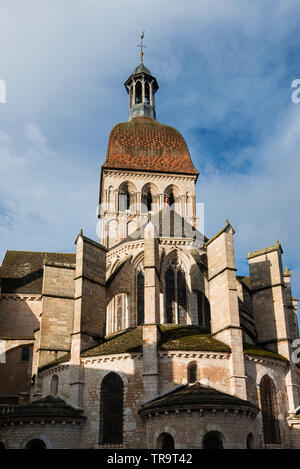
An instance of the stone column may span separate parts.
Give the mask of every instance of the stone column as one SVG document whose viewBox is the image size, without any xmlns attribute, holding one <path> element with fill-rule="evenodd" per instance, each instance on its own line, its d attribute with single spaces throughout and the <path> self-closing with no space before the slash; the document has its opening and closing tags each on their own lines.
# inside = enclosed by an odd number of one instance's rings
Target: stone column
<svg viewBox="0 0 300 469">
<path fill-rule="evenodd" d="M 227 344 L 231 347 L 230 365 L 230 373 L 231 393 L 243 399 L 247 399 L 246 389 L 242 335 L 242 331 L 240 326 L 238 302 L 236 279 L 236 274 L 233 237 L 234 231 L 228 221 L 226 225 L 215 237 L 210 239 L 207 243 L 208 275 L 211 312 L 211 334 L 217 339 Z"/>
<path fill-rule="evenodd" d="M 160 311 L 159 293 L 158 258 L 158 249 L 159 249 L 157 233 L 153 224 L 149 222 L 145 229 L 144 236 L 145 249 L 144 260 L 145 288 L 145 307 L 143 333 L 143 374 L 144 396 L 145 401 L 158 396 L 158 362 L 157 349 L 160 332 L 158 327 Z"/>
<path fill-rule="evenodd" d="M 136 195 L 136 213 L 139 214 L 141 213 L 141 192 L 137 192 Z"/>
<path fill-rule="evenodd" d="M 143 76 L 142 81 L 142 102 L 144 105 L 145 101 L 145 80 Z"/>
<path fill-rule="evenodd" d="M 281 256 L 283 252 L 280 244 L 277 240 L 275 245 L 261 250 L 252 252 L 248 254 L 249 265 L 253 302 L 253 313 L 256 325 L 259 343 L 266 348 L 287 358 L 290 363 L 289 370 L 286 375 L 286 383 L 288 395 L 289 408 L 289 412 L 293 413 L 295 409 L 299 404 L 299 397 L 295 365 L 292 361 L 292 350 L 291 345 L 292 341 L 296 336 L 296 331 L 291 325 L 289 318 L 289 313 L 288 306 L 291 301 L 286 286 L 288 282 L 288 275 L 284 279 Z"/>
<path fill-rule="evenodd" d="M 106 310 L 106 249 L 99 244 L 83 236 L 82 230 L 76 240 L 76 267 L 74 281 L 75 279 L 75 296 L 73 329 L 71 347 L 70 374 L 70 398 L 73 403 L 79 407 L 83 407 L 83 391 L 84 381 L 83 370 L 80 355 L 83 350 L 98 344 L 100 339 L 105 336 Z"/>
</svg>

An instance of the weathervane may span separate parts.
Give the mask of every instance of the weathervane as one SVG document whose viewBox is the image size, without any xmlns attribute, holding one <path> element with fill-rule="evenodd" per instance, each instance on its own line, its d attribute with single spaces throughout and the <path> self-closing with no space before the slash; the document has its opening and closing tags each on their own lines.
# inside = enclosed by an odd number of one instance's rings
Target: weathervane
<svg viewBox="0 0 300 469">
<path fill-rule="evenodd" d="M 143 62 L 143 54 L 144 56 L 143 48 L 147 47 L 147 46 L 143 44 L 143 40 L 145 31 L 142 31 L 142 34 L 140 35 L 141 43 L 136 46 L 140 48 L 140 60 L 142 64 Z"/>
</svg>

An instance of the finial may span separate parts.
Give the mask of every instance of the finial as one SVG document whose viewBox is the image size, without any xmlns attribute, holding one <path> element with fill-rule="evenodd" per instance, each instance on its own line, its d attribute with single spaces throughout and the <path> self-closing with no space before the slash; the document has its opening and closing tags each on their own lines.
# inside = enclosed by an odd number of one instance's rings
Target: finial
<svg viewBox="0 0 300 469">
<path fill-rule="evenodd" d="M 285 277 L 289 277 L 291 276 L 291 272 L 288 267 L 289 266 L 286 266 L 284 271 L 283 274 Z"/>
<path fill-rule="evenodd" d="M 79 234 L 80 235 L 82 236 L 83 234 L 83 230 L 81 228 Z"/>
<path fill-rule="evenodd" d="M 227 218 L 225 219 L 226 225 L 229 225 L 230 224 L 228 219 Z"/>
<path fill-rule="evenodd" d="M 276 239 L 275 242 L 275 246 L 278 247 L 279 247 L 280 244 L 278 239 Z"/>
<path fill-rule="evenodd" d="M 142 34 L 140 36 L 141 42 L 136 46 L 140 48 L 140 62 L 143 63 L 143 54 L 144 56 L 143 48 L 147 47 L 147 46 L 143 44 L 143 40 L 145 31 L 142 31 Z"/>
</svg>

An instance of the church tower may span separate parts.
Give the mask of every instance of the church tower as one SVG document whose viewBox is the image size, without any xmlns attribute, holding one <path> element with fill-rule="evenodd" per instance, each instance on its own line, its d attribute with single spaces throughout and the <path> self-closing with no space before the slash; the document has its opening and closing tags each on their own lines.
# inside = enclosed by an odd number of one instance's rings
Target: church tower
<svg viewBox="0 0 300 469">
<path fill-rule="evenodd" d="M 196 229 L 197 223 L 195 201 L 195 185 L 198 173 L 193 164 L 186 144 L 180 133 L 172 127 L 162 124 L 156 120 L 155 101 L 154 95 L 158 89 L 157 80 L 143 63 L 141 54 L 141 61 L 124 84 L 129 96 L 129 121 L 117 124 L 112 130 L 110 134 L 105 163 L 102 167 L 101 178 L 99 218 L 101 219 L 101 228 L 100 243 L 109 249 L 130 237 L 138 238 L 143 236 L 142 228 L 150 217 L 159 224 L 159 213 L 168 207 L 185 220 L 187 224 Z M 181 226 L 177 235 L 182 236 Z M 169 235 L 167 226 L 164 234 Z"/>
</svg>

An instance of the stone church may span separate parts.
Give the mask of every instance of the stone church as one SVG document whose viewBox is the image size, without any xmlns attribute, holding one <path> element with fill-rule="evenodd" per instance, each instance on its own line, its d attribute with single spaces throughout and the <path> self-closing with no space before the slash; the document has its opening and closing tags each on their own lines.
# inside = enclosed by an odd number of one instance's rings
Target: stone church
<svg viewBox="0 0 300 469">
<path fill-rule="evenodd" d="M 7 251 L 1 268 L 0 315 L 1 362 L 0 367 L 0 448 L 48 449 L 55 448 L 116 448 L 208 449 L 229 448 L 300 448 L 299 384 L 300 370 L 292 359 L 292 342 L 298 338 L 297 303 L 291 292 L 289 268 L 282 268 L 282 247 L 277 240 L 274 245 L 247 254 L 250 276 L 237 276 L 234 249 L 234 230 L 229 221 L 210 239 L 198 231 L 195 188 L 199 173 L 194 166 L 184 138 L 177 130 L 156 120 L 155 95 L 158 89 L 157 80 L 145 65 L 142 60 L 124 84 L 129 97 L 129 121 L 116 124 L 109 136 L 106 160 L 101 169 L 99 212 L 101 224 L 100 242 L 88 238 L 80 231 L 75 241 L 76 254 L 44 252 Z"/>
</svg>

